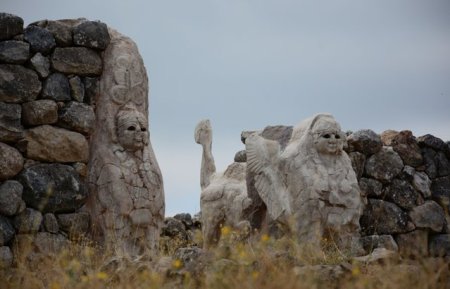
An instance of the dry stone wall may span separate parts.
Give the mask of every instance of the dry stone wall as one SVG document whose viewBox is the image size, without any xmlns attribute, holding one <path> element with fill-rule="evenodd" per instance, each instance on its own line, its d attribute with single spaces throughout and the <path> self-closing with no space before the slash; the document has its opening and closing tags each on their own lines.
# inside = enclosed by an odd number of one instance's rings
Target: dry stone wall
<svg viewBox="0 0 450 289">
<path fill-rule="evenodd" d="M 80 210 L 84 205 L 88 195 L 86 183 L 87 175 L 87 163 L 89 159 L 89 140 L 96 120 L 94 99 L 98 93 L 98 84 L 103 68 L 102 51 L 108 46 L 110 39 L 107 26 L 101 22 L 82 19 L 54 21 L 46 20 L 33 23 L 24 28 L 24 22 L 20 17 L 5 13 L 0 13 L 0 267 L 10 266 L 13 261 L 13 251 L 20 251 L 20 247 L 27 239 L 38 253 L 48 253 L 54 249 L 61 248 L 71 239 L 76 239 L 88 232 L 90 224 L 89 214 Z M 35 238 L 30 239 L 28 234 L 34 234 Z"/>
</svg>

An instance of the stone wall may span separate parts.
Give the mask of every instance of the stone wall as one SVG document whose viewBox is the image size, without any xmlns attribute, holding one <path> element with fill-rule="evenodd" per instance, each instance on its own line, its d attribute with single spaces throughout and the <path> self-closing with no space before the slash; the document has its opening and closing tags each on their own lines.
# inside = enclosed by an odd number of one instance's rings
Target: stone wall
<svg viewBox="0 0 450 289">
<path fill-rule="evenodd" d="M 95 97 L 98 93 L 98 82 L 103 70 L 102 51 L 108 46 L 110 39 L 107 26 L 101 22 L 84 20 L 38 21 L 23 28 L 23 21 L 20 17 L 0 12 L 0 268 L 12 265 L 14 250 L 20 251 L 20 244 L 32 234 L 37 236 L 30 241 L 38 253 L 47 253 L 53 249 L 63 247 L 69 239 L 77 239 L 89 230 L 89 214 L 80 211 L 86 200 L 88 193 L 86 186 L 87 164 L 89 157 L 89 138 L 95 123 Z"/>
</svg>

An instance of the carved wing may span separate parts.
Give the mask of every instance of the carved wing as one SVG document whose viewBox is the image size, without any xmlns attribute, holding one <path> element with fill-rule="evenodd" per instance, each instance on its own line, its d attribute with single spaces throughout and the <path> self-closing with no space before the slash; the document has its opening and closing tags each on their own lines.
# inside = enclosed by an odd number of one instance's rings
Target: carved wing
<svg viewBox="0 0 450 289">
<path fill-rule="evenodd" d="M 280 146 L 278 142 L 265 139 L 256 134 L 253 134 L 246 139 L 247 166 L 249 170 L 255 174 L 255 186 L 262 200 L 263 200 L 267 207 L 269 214 L 274 221 L 285 215 L 289 215 L 291 212 L 289 196 L 285 185 L 282 180 L 278 166 L 278 158 L 280 154 Z"/>
</svg>

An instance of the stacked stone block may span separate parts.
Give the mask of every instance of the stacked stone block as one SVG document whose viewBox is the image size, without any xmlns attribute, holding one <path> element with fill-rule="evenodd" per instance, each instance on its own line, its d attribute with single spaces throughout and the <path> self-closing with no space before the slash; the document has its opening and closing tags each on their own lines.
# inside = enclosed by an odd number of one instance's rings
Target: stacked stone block
<svg viewBox="0 0 450 289">
<path fill-rule="evenodd" d="M 108 46 L 110 39 L 107 26 L 100 22 L 88 21 L 84 19 L 54 21 L 46 20 L 33 23 L 24 28 L 24 22 L 20 17 L 5 13 L 0 13 L 0 267 L 10 266 L 13 261 L 13 250 L 20 251 L 21 246 L 26 242 L 40 253 L 52 253 L 54 248 L 63 248 L 67 240 L 78 238 L 89 230 L 89 214 L 80 211 L 88 195 L 85 182 L 89 152 L 89 138 L 95 123 L 95 98 L 98 93 L 98 80 L 102 72 L 102 51 Z"/>
</svg>

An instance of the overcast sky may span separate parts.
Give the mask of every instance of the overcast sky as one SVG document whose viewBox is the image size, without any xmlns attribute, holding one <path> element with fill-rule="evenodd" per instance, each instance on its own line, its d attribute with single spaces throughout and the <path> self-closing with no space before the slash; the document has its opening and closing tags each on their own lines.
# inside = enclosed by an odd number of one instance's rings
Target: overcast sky
<svg viewBox="0 0 450 289">
<path fill-rule="evenodd" d="M 1 0 L 1 10 L 22 17 L 26 25 L 37 20 L 85 17 L 90 20 L 100 20 L 133 39 L 138 45 L 148 72 L 150 81 L 150 122 L 151 140 L 163 174 L 166 197 L 166 214 L 170 216 L 180 212 L 195 213 L 199 211 L 201 147 L 194 142 L 193 135 L 194 127 L 199 120 L 206 118 L 211 120 L 214 135 L 213 148 L 217 169 L 222 172 L 233 160 L 234 153 L 244 148 L 240 141 L 240 131 L 261 129 L 268 125 L 292 125 L 318 112 L 331 112 L 345 130 L 371 129 L 378 133 L 388 129 L 411 129 L 416 137 L 428 133 L 450 141 L 450 1 L 446 0 L 248 0 L 126 0 L 73 0 L 69 1 L 55 0 Z"/>
</svg>

